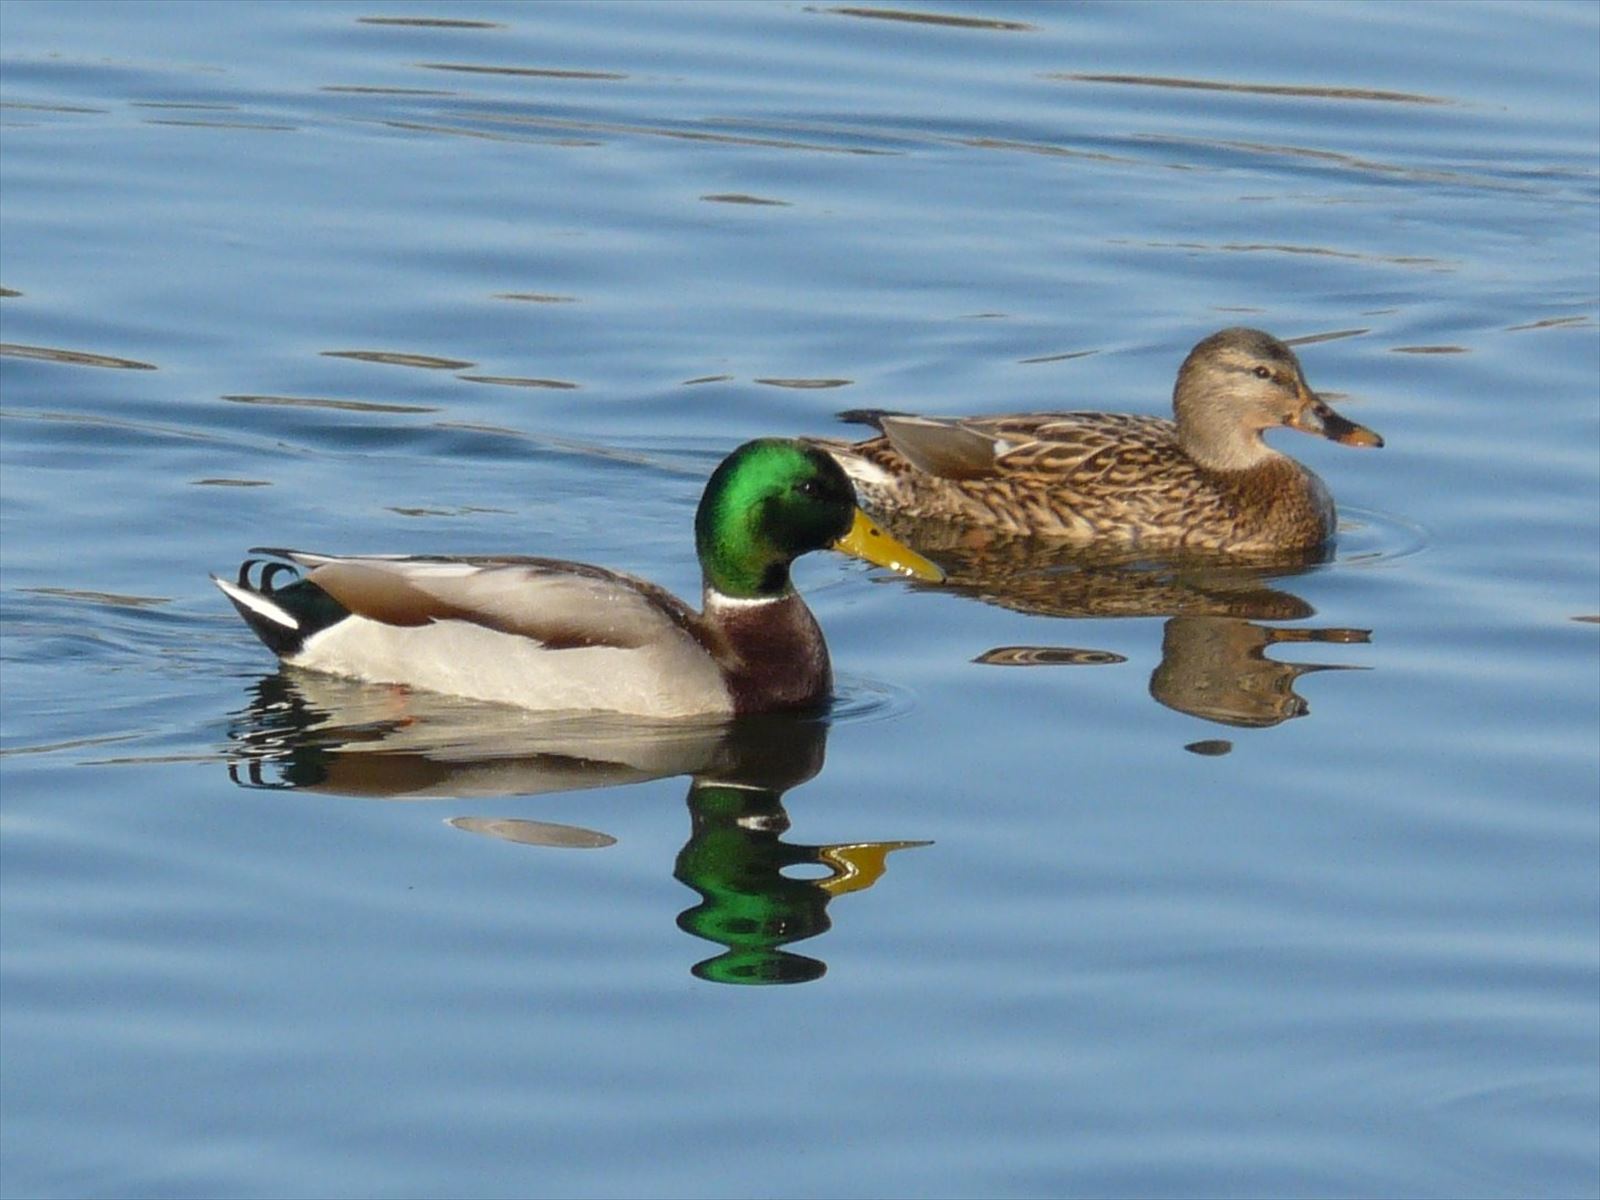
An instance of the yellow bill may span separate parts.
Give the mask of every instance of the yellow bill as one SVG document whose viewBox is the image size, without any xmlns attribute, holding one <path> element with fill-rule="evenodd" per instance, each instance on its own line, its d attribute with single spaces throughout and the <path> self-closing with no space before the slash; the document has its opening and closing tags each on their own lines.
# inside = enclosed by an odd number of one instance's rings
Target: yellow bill
<svg viewBox="0 0 1600 1200">
<path fill-rule="evenodd" d="M 932 841 L 892 841 L 884 842 L 829 845 L 818 848 L 816 857 L 835 872 L 829 877 L 812 881 L 821 889 L 834 897 L 871 887 L 885 873 L 888 854 L 898 850 L 932 845 Z"/>
<path fill-rule="evenodd" d="M 858 507 L 855 511 L 852 527 L 845 535 L 833 544 L 833 549 L 926 581 L 942 583 L 946 574 L 938 566 L 885 533 Z"/>
</svg>

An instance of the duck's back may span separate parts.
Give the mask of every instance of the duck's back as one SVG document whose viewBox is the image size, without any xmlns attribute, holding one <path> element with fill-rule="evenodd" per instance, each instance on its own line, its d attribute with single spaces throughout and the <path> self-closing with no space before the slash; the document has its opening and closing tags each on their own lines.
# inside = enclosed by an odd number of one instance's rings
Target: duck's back
<svg viewBox="0 0 1600 1200">
<path fill-rule="evenodd" d="M 1164 418 L 1115 413 L 1041 413 L 953 420 L 874 415 L 883 435 L 855 445 L 829 444 L 867 505 L 888 514 L 963 524 L 991 531 L 1163 552 L 1272 552 L 1308 548 L 1324 541 L 1333 528 L 1333 505 L 1320 479 L 1294 461 L 1278 454 L 1244 471 L 1212 471 L 1198 465 L 1179 445 L 1175 423 Z"/>
</svg>

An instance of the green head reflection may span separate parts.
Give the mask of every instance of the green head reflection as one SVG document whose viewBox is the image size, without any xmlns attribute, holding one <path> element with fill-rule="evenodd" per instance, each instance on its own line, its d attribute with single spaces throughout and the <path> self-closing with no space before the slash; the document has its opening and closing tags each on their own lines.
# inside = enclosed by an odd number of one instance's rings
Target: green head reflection
<svg viewBox="0 0 1600 1200">
<path fill-rule="evenodd" d="M 686 932 L 727 947 L 726 952 L 695 964 L 692 973 L 711 982 L 754 985 L 807 982 L 823 976 L 826 963 L 783 948 L 829 930 L 828 905 L 837 895 L 870 887 L 883 874 L 888 853 L 927 842 L 885 842 L 816 846 L 788 843 L 780 840 L 790 823 L 782 804 L 782 791 L 716 782 L 697 782 L 690 790 L 691 836 L 676 860 L 674 877 L 698 893 L 703 901 L 679 915 L 677 925 Z M 792 873 L 799 868 L 822 868 L 824 875 L 809 870 L 804 878 Z"/>
</svg>

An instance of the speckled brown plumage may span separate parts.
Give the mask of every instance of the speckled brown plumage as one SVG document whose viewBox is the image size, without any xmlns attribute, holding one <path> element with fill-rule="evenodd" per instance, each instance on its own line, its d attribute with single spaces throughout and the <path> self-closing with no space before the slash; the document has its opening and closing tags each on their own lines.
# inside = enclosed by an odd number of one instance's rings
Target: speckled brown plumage
<svg viewBox="0 0 1600 1200">
<path fill-rule="evenodd" d="M 1261 431 L 1284 424 L 1351 445 L 1382 446 L 1379 436 L 1342 418 L 1311 392 L 1292 350 L 1269 334 L 1230 328 L 1201 341 L 1184 362 L 1173 394 L 1176 419 L 1088 411 L 939 420 L 873 412 L 848 415 L 878 425 L 881 435 L 863 442 L 818 441 L 844 466 L 864 504 L 883 513 L 946 522 L 971 529 L 1162 553 L 1295 553 L 1321 546 L 1334 531 L 1335 511 L 1328 489 L 1313 472 L 1262 443 Z"/>
</svg>

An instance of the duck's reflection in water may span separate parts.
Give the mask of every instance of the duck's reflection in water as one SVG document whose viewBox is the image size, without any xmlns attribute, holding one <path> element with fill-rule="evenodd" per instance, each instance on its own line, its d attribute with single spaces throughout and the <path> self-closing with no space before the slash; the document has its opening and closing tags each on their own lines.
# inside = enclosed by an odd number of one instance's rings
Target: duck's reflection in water
<svg viewBox="0 0 1600 1200">
<path fill-rule="evenodd" d="M 700 902 L 678 915 L 680 929 L 726 948 L 691 968 L 696 977 L 720 983 L 765 984 L 806 982 L 826 973 L 825 962 L 784 948 L 830 929 L 829 905 L 838 896 L 869 888 L 883 875 L 890 852 L 932 844 L 924 841 L 879 841 L 811 845 L 783 841 L 790 824 L 783 793 L 815 776 L 823 766 L 828 724 L 817 718 L 765 717 L 718 723 L 648 722 L 605 716 L 550 716 L 284 669 L 255 683 L 251 701 L 230 726 L 229 773 L 241 786 L 411 800 L 521 796 L 619 785 L 688 774 L 691 835 L 675 860 L 673 876 L 700 895 Z M 457 829 L 522 844 L 566 848 L 600 848 L 616 842 L 611 834 L 570 825 L 498 816 L 457 816 L 448 821 Z"/>
<path fill-rule="evenodd" d="M 1257 622 L 1303 620 L 1316 615 L 1311 605 L 1285 588 L 1284 581 L 1311 570 L 1323 560 L 1321 553 L 1286 562 L 1138 560 L 1125 554 L 1108 558 L 1080 548 L 1020 539 L 952 536 L 948 531 L 903 521 L 889 523 L 893 533 L 933 556 L 949 573 L 944 587 L 1020 613 L 1061 618 L 1165 617 L 1160 661 L 1150 676 L 1149 692 L 1160 704 L 1208 721 L 1243 728 L 1266 728 L 1309 713 L 1309 703 L 1294 690 L 1299 677 L 1318 671 L 1367 669 L 1341 665 L 1282 662 L 1266 657 L 1268 647 L 1290 642 L 1367 643 L 1371 631 L 1351 628 L 1275 627 Z M 1124 656 L 1106 650 L 1060 645 L 1019 646 L 998 646 L 976 657 L 977 662 L 1003 666 L 1100 665 L 1125 662 Z M 1194 743 L 1200 753 L 1226 753 L 1228 742 Z"/>
<path fill-rule="evenodd" d="M 691 969 L 699 978 L 725 983 L 760 984 L 805 982 L 820 977 L 826 969 L 824 962 L 782 948 L 820 934 L 832 927 L 826 909 L 836 896 L 871 887 L 884 872 L 889 852 L 931 843 L 920 841 L 868 842 L 822 845 L 792 843 L 781 840 L 790 823 L 778 789 L 696 778 L 688 794 L 692 835 L 676 859 L 674 877 L 700 894 L 703 902 L 681 913 L 676 922 L 684 931 L 727 947 L 726 952 L 698 963 Z M 811 868 L 804 876 L 787 873 Z"/>
<path fill-rule="evenodd" d="M 1264 657 L 1267 647 L 1292 642 L 1366 643 L 1370 631 L 1338 628 L 1275 628 L 1232 617 L 1186 616 L 1169 618 L 1163 627 L 1162 658 L 1150 677 L 1150 694 L 1163 705 L 1213 722 L 1247 728 L 1266 728 L 1309 713 L 1310 705 L 1294 691 L 1295 682 L 1303 675 L 1325 670 L 1361 670 L 1366 668 L 1343 665 L 1282 662 Z"/>
</svg>

